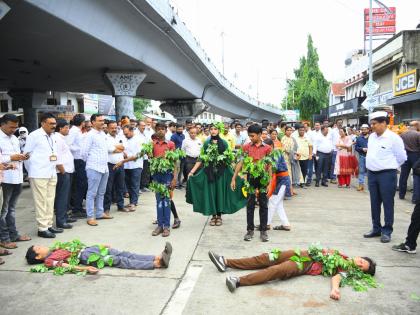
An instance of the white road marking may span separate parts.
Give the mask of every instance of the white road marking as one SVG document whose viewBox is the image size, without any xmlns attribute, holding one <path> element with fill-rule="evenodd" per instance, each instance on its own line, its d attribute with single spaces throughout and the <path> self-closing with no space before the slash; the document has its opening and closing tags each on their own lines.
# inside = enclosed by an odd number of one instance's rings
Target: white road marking
<svg viewBox="0 0 420 315">
<path fill-rule="evenodd" d="M 182 281 L 178 287 L 175 292 L 164 311 L 162 315 L 181 315 L 186 305 L 198 279 L 203 267 L 204 266 L 194 264 L 189 266 L 187 271 Z"/>
</svg>

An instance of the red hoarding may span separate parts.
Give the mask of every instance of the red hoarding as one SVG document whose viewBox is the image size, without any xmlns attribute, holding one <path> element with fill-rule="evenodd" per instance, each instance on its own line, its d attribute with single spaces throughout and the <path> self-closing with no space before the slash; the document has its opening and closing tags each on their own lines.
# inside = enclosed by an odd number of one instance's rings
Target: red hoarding
<svg viewBox="0 0 420 315">
<path fill-rule="evenodd" d="M 396 7 L 389 7 L 391 12 L 389 15 L 387 10 L 383 8 L 372 8 L 372 18 L 373 22 L 372 24 L 373 28 L 372 35 L 374 36 L 378 36 L 386 34 L 396 34 Z M 364 9 L 364 18 L 365 36 L 370 33 L 369 28 L 369 8 Z"/>
</svg>

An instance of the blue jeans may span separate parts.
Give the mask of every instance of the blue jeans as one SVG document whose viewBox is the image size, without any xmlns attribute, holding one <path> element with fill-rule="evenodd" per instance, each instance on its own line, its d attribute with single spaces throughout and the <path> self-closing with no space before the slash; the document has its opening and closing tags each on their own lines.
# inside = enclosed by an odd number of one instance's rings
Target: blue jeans
<svg viewBox="0 0 420 315">
<path fill-rule="evenodd" d="M 308 160 L 307 171 L 307 177 L 306 181 L 307 183 L 311 183 L 312 181 L 314 166 L 314 155 L 311 160 Z"/>
<path fill-rule="evenodd" d="M 142 168 L 136 168 L 134 169 L 125 169 L 125 181 L 128 193 L 129 193 L 129 198 L 130 204 L 135 205 L 137 205 L 139 196 Z"/>
<path fill-rule="evenodd" d="M 75 159 L 74 161 L 75 169 L 74 177 L 75 185 L 75 189 L 73 201 L 73 212 L 84 212 L 83 207 L 83 200 L 85 199 L 87 190 L 87 181 L 86 172 L 85 167 L 86 169 L 86 164 L 83 160 L 79 159 Z"/>
<path fill-rule="evenodd" d="M 330 167 L 329 174 L 329 179 L 334 180 L 336 179 L 336 174 L 334 174 L 335 163 L 337 154 L 337 151 L 333 151 L 332 154 Z"/>
<path fill-rule="evenodd" d="M 365 176 L 367 176 L 366 161 L 366 156 L 363 156 L 359 154 L 359 174 L 358 178 L 359 182 L 360 185 L 364 185 L 365 181 Z"/>
<path fill-rule="evenodd" d="M 154 269 L 154 263 L 155 255 L 142 255 L 125 251 L 120 251 L 116 249 L 109 248 L 108 253 L 113 259 L 113 263 L 112 267 L 124 269 L 146 270 L 150 270 Z M 82 264 L 88 265 L 87 261 L 90 255 L 94 253 L 99 255 L 99 248 L 96 246 L 85 248 L 80 254 L 80 260 Z M 96 265 L 96 263 L 92 263 L 92 265 Z"/>
<path fill-rule="evenodd" d="M 401 172 L 399 182 L 399 196 L 402 200 L 405 197 L 407 189 L 407 181 L 411 170 L 414 164 L 420 157 L 420 152 L 413 152 L 407 151 L 407 159 L 401 167 Z M 412 201 L 415 202 L 419 200 L 420 180 L 420 176 L 418 176 L 413 174 L 413 190 Z"/>
<path fill-rule="evenodd" d="M 124 182 L 125 184 L 124 177 L 125 173 L 123 168 L 118 168 L 114 170 L 113 168 L 115 164 L 108 163 L 109 176 L 108 179 L 105 196 L 104 197 L 104 210 L 109 212 L 113 198 L 113 194 L 115 191 L 116 201 L 118 209 L 124 209 Z"/>
<path fill-rule="evenodd" d="M 104 212 L 104 197 L 106 190 L 109 173 L 101 173 L 97 171 L 90 169 L 86 169 L 86 172 L 88 180 L 88 189 L 86 199 L 86 210 L 88 219 L 101 218 Z M 96 205 L 96 216 L 94 210 Z"/>
<path fill-rule="evenodd" d="M 3 192 L 3 202 L 1 210 L 0 223 L 0 241 L 7 242 L 14 241 L 20 237 L 16 228 L 15 219 L 16 216 L 15 209 L 18 198 L 21 193 L 22 189 L 22 184 L 12 184 L 2 183 L 1 185 Z"/>
<path fill-rule="evenodd" d="M 170 199 L 156 192 L 157 214 L 158 226 L 162 228 L 169 228 L 170 224 L 171 206 Z M 157 173 L 152 176 L 154 181 L 158 183 L 163 184 L 169 186 L 173 178 L 173 173 Z"/>
<path fill-rule="evenodd" d="M 71 173 L 66 173 L 62 174 L 58 173 L 57 176 L 56 194 L 55 197 L 54 207 L 56 211 L 56 222 L 57 226 L 61 226 L 67 223 L 67 212 L 69 209 L 70 194 L 71 184 Z"/>
<path fill-rule="evenodd" d="M 372 229 L 374 233 L 380 232 L 383 234 L 390 236 L 393 232 L 394 210 L 394 200 L 397 184 L 397 170 L 388 170 L 386 171 L 382 171 L 376 172 L 368 171 L 368 183 L 371 205 Z M 381 225 L 381 204 L 383 204 L 384 210 L 384 226 Z"/>
</svg>

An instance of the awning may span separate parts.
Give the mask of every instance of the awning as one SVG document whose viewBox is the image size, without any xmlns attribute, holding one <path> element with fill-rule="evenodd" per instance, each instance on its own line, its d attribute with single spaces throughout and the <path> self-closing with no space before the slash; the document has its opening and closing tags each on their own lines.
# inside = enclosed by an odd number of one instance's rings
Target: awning
<svg viewBox="0 0 420 315">
<path fill-rule="evenodd" d="M 387 105 L 396 105 L 420 100 L 420 92 L 415 92 L 417 93 L 413 93 L 406 95 L 398 97 L 395 97 L 387 100 Z"/>
</svg>

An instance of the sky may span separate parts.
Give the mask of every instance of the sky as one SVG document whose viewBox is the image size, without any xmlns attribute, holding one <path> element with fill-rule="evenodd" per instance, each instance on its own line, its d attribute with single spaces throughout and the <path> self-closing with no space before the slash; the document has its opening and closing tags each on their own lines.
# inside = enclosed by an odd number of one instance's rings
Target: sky
<svg viewBox="0 0 420 315">
<path fill-rule="evenodd" d="M 299 58 L 306 54 L 307 35 L 311 34 L 320 59 L 320 67 L 328 81 L 339 82 L 343 80 L 344 72 L 344 61 L 354 50 L 363 49 L 363 9 L 369 7 L 369 0 L 200 0 L 169 0 L 177 13 L 220 71 L 223 72 L 222 61 L 224 55 L 224 75 L 240 89 L 264 102 L 280 104 L 285 92 L 285 78 L 293 78 L 293 69 L 298 66 Z M 388 7 L 396 7 L 397 31 L 415 28 L 420 21 L 420 0 L 382 0 Z M 375 44 L 382 43 L 375 40 Z"/>
</svg>

